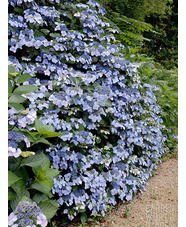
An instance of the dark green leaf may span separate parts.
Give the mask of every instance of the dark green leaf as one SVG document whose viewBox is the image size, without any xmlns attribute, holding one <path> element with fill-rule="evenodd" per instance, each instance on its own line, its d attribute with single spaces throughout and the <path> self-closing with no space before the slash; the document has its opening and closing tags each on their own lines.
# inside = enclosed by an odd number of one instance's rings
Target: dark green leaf
<svg viewBox="0 0 186 227">
<path fill-rule="evenodd" d="M 21 178 L 22 178 L 23 181 L 24 179 L 25 184 L 27 182 L 29 177 L 27 172 L 25 168 L 23 167 L 19 167 L 15 172 L 17 175 L 18 176 Z"/>
<path fill-rule="evenodd" d="M 19 180 L 21 179 L 13 173 L 14 172 L 8 171 L 8 187 L 9 187 Z"/>
<path fill-rule="evenodd" d="M 32 169 L 37 179 L 38 180 L 42 180 L 43 179 L 45 175 L 45 170 L 44 172 L 41 166 L 37 166 L 39 167 L 33 167 Z"/>
<path fill-rule="evenodd" d="M 43 29 L 45 28 L 39 30 L 46 35 L 47 35 L 51 32 L 47 29 Z"/>
<path fill-rule="evenodd" d="M 17 194 L 18 193 L 23 190 L 23 189 L 25 186 L 25 181 L 21 179 L 12 185 L 11 186 L 14 190 Z"/>
<path fill-rule="evenodd" d="M 101 143 L 101 138 L 99 137 L 96 138 L 96 143 L 99 143 L 97 144 Z"/>
<path fill-rule="evenodd" d="M 20 163 L 22 159 L 21 157 L 16 158 L 12 156 L 10 157 L 8 157 L 8 169 L 12 171 L 13 173 L 17 167 L 18 168 Z"/>
<path fill-rule="evenodd" d="M 32 199 L 34 201 L 38 204 L 41 202 L 48 200 L 48 199 L 47 195 L 44 194 L 40 192 L 36 192 L 38 193 L 35 193 Z"/>
<path fill-rule="evenodd" d="M 41 153 L 31 156 L 30 156 L 22 161 L 21 166 L 27 165 L 25 166 L 35 167 L 42 166 L 42 169 L 45 170 L 49 168 L 50 164 L 50 162 L 48 158 L 45 154 L 41 152 Z"/>
<path fill-rule="evenodd" d="M 14 11 L 20 13 L 20 15 L 23 11 L 23 9 L 18 7 L 16 7 L 15 6 Z"/>
<path fill-rule="evenodd" d="M 51 145 L 51 143 L 47 140 L 43 138 L 42 138 L 38 140 L 37 139 L 37 143 L 43 143 L 49 145 Z"/>
<path fill-rule="evenodd" d="M 8 200 L 11 200 L 15 198 L 17 194 L 15 192 L 12 188 L 8 188 Z"/>
<path fill-rule="evenodd" d="M 47 219 L 48 220 L 50 219 L 55 215 L 59 205 L 58 204 L 57 202 L 50 200 L 49 200 L 39 203 L 39 206 L 42 212 L 43 212 Z"/>
<path fill-rule="evenodd" d="M 12 83 L 10 79 L 8 79 L 8 93 L 12 93 L 13 88 Z"/>
<path fill-rule="evenodd" d="M 79 131 L 83 131 L 84 130 L 84 126 L 81 124 L 80 123 L 78 130 Z"/>
<path fill-rule="evenodd" d="M 86 223 L 87 219 L 87 215 L 84 213 L 82 213 L 80 217 L 82 223 Z"/>
<path fill-rule="evenodd" d="M 34 182 L 31 186 L 31 188 L 41 192 L 45 194 L 50 198 L 52 197 L 52 195 L 50 191 L 51 190 L 47 190 L 49 189 L 45 187 L 38 182 Z"/>
<path fill-rule="evenodd" d="M 30 194 L 26 189 L 22 189 L 24 190 L 20 191 L 14 199 L 10 201 L 10 205 L 13 211 L 14 209 L 15 211 L 17 204 L 18 206 L 18 203 L 24 199 L 24 202 L 26 200 L 30 200 Z"/>
</svg>

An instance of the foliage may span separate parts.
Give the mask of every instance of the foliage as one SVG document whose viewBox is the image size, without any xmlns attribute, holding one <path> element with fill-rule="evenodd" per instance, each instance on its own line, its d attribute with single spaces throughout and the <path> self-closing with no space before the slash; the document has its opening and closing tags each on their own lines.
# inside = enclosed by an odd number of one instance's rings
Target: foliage
<svg viewBox="0 0 186 227">
<path fill-rule="evenodd" d="M 173 70 L 169 70 L 165 68 L 160 64 L 156 62 L 151 58 L 148 57 L 144 54 L 139 54 L 138 49 L 127 47 L 123 52 L 127 60 L 133 62 L 139 66 L 138 71 L 142 81 L 145 83 L 154 84 L 158 85 L 159 89 L 160 90 L 156 91 L 157 102 L 161 107 L 162 111 L 160 113 L 164 123 L 165 129 L 164 133 L 167 135 L 167 139 L 166 144 L 170 152 L 176 152 L 176 139 L 175 135 L 177 134 L 178 120 L 178 72 L 176 68 Z"/>
<path fill-rule="evenodd" d="M 146 0 L 139 0 L 135 1 L 129 0 L 122 0 L 116 1 L 104 0 L 100 1 L 107 11 L 106 17 L 109 22 L 113 28 L 117 29 L 118 32 L 117 39 L 121 41 L 124 45 L 136 47 L 136 46 L 141 47 L 145 40 L 148 46 L 150 39 L 149 37 L 157 36 L 158 32 L 154 28 L 152 23 L 151 25 L 151 20 L 148 19 L 150 15 L 159 14 L 157 15 L 163 16 L 171 11 L 171 7 L 167 4 L 173 1 L 165 0 L 167 1 L 161 0 L 154 0 L 150 1 Z"/>
<path fill-rule="evenodd" d="M 150 33 L 146 32 L 145 35 L 147 37 L 152 41 L 148 42 L 144 42 L 144 46 L 143 47 L 142 52 L 154 57 L 155 57 L 156 61 L 163 65 L 168 69 L 178 67 L 178 2 L 179 1 L 175 0 L 169 5 L 171 8 L 171 13 L 169 12 L 165 12 L 167 13 L 163 16 L 156 14 L 150 15 L 150 17 L 146 19 L 147 22 L 152 24 L 156 32 L 157 33 Z"/>
<path fill-rule="evenodd" d="M 163 65 L 168 69 L 178 67 L 178 44 L 177 40 L 178 32 L 178 0 L 169 0 L 165 1 L 159 0 L 154 0 L 150 1 L 146 0 L 140 0 L 136 1 L 128 0 L 121 0 L 117 1 L 103 0 L 101 2 L 104 7 L 106 7 L 107 13 L 106 17 L 112 27 L 118 31 L 117 38 L 119 40 L 125 45 L 135 47 L 141 47 L 140 50 L 141 53 L 146 53 L 148 56 L 155 57 L 156 61 Z"/>
<path fill-rule="evenodd" d="M 111 14 L 112 16 L 109 15 L 108 17 L 113 19 L 110 19 L 106 18 L 106 19 L 117 32 L 116 37 L 119 40 L 125 45 L 134 46 L 142 46 L 144 40 L 145 41 L 151 41 L 142 34 L 146 31 L 147 32 L 154 32 L 153 30 L 153 26 L 150 24 L 145 22 L 130 18 L 127 17 L 118 13 L 112 12 Z"/>
<path fill-rule="evenodd" d="M 40 218 L 43 218 L 43 224 L 41 220 L 41 226 L 46 226 L 47 221 L 45 219 L 51 219 L 57 211 L 58 205 L 55 201 L 50 199 L 53 197 L 51 193 L 53 181 L 52 177 L 56 176 L 60 171 L 50 168 L 50 162 L 47 156 L 43 152 L 41 153 L 34 149 L 33 145 L 39 143 L 50 144 L 46 138 L 49 138 L 63 134 L 54 132 L 52 127 L 48 125 L 45 125 L 37 119 L 36 111 L 25 109 L 30 103 L 26 96 L 32 94 L 39 88 L 34 85 L 21 85 L 32 77 L 27 73 L 17 72 L 14 66 L 10 65 L 8 68 L 8 92 L 9 97 L 8 102 L 10 110 L 9 113 L 8 151 L 9 158 L 8 163 L 9 170 L 8 173 L 8 193 L 9 207 L 11 211 L 16 210 L 9 215 L 9 225 L 15 224 L 28 223 L 33 223 L 32 217 L 37 217 L 37 223 L 40 224 Z M 28 218 L 19 212 L 21 203 L 26 204 L 25 207 L 31 206 L 30 215 Z M 23 126 L 27 124 L 34 126 L 35 130 L 29 130 Z M 24 212 L 29 210 L 28 207 Z M 37 202 L 38 206 L 35 205 Z"/>
<path fill-rule="evenodd" d="M 135 65 L 126 60 L 122 52 L 124 47 L 116 41 L 109 24 L 102 19 L 106 11 L 97 2 L 90 0 L 86 4 L 78 3 L 74 1 L 44 0 L 40 1 L 26 0 L 10 0 L 9 5 L 9 103 L 9 113 L 10 147 L 15 148 L 10 150 L 10 176 L 16 175 L 10 183 L 10 189 L 16 191 L 11 182 L 15 184 L 23 180 L 23 194 L 18 194 L 11 199 L 10 205 L 12 210 L 16 209 L 18 203 L 24 196 L 29 197 L 36 202 L 49 220 L 58 207 L 54 201 L 56 199 L 60 206 L 58 211 L 60 218 L 67 217 L 71 220 L 76 216 L 80 217 L 82 223 L 86 222 L 89 215 L 97 216 L 105 213 L 109 204 L 114 205 L 120 199 L 131 200 L 134 193 L 138 190 L 142 191 L 146 182 L 165 150 L 164 145 L 165 137 L 162 132 L 164 128 L 163 121 L 159 115 L 161 110 L 153 93 L 158 87 L 141 82 Z M 13 137 L 10 133 L 20 133 L 22 138 Z M 25 153 L 21 157 L 22 152 L 27 152 L 26 145 L 32 153 Z M 11 65 L 15 65 L 16 71 Z M 52 186 L 52 195 L 50 191 Z"/>
<path fill-rule="evenodd" d="M 101 1 L 106 10 L 108 11 L 112 11 L 122 14 L 120 15 L 125 15 L 126 17 L 131 18 L 142 21 L 145 21 L 145 18 L 151 15 L 151 14 L 155 14 L 157 13 L 161 15 L 164 15 L 167 8 L 167 3 L 172 2 L 172 0 L 150 0 L 152 1 L 146 0 L 135 0 L 137 1 L 129 0 L 120 0 L 116 1 L 108 0 L 103 0 Z M 169 10 L 170 12 L 170 7 Z"/>
</svg>

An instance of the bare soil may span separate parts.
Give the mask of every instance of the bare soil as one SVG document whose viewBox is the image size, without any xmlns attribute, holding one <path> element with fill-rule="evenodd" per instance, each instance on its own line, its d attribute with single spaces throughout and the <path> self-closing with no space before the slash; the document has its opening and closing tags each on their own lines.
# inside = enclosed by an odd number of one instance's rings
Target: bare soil
<svg viewBox="0 0 186 227">
<path fill-rule="evenodd" d="M 169 159 L 168 160 L 160 164 L 157 169 L 154 176 L 148 180 L 149 186 L 146 186 L 146 192 L 136 195 L 131 202 L 125 203 L 123 202 L 116 206 L 104 219 L 100 225 L 95 226 L 108 227 L 168 227 L 166 226 L 174 227 L 178 227 L 178 159 Z"/>
</svg>

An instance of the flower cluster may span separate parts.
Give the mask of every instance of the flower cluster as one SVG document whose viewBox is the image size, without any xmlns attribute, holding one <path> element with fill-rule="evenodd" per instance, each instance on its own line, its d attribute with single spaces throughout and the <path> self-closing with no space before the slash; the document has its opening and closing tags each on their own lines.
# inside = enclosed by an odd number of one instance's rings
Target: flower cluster
<svg viewBox="0 0 186 227">
<path fill-rule="evenodd" d="M 124 47 L 117 43 L 110 25 L 102 19 L 105 11 L 96 1 L 90 0 L 85 4 L 81 4 L 74 1 L 47 1 L 46 7 L 39 1 L 27 1 L 16 0 L 8 2 L 12 11 L 10 14 L 9 45 L 9 63 L 14 64 L 17 70 L 32 74 L 37 71 L 36 76 L 23 84 L 38 86 L 37 91 L 22 95 L 30 101 L 25 111 L 10 108 L 9 113 L 9 124 L 16 125 L 20 128 L 25 128 L 30 131 L 34 130 L 34 120 L 37 118 L 45 124 L 52 126 L 54 130 L 63 134 L 44 151 L 49 155 L 53 168 L 60 170 L 60 175 L 54 178 L 52 191 L 56 196 L 62 213 L 72 219 L 80 212 L 87 209 L 94 215 L 100 212 L 104 215 L 108 204 L 116 204 L 119 199 L 131 200 L 134 193 L 138 190 L 142 191 L 156 164 L 164 151 L 163 145 L 165 138 L 162 133 L 162 120 L 159 116 L 160 108 L 157 104 L 154 92 L 157 87 L 141 83 L 136 66 L 126 60 L 120 51 Z M 12 6 L 24 6 L 21 13 L 13 11 Z"/>
<path fill-rule="evenodd" d="M 45 216 L 35 202 L 22 201 L 20 202 L 19 202 L 14 212 L 11 213 L 8 218 L 8 226 L 16 227 L 21 226 L 29 226 L 36 227 L 35 223 L 36 224 L 39 225 L 42 227 L 48 226 L 47 225 L 47 220 Z"/>
<path fill-rule="evenodd" d="M 27 147 L 31 146 L 30 145 L 30 141 L 25 136 L 15 132 L 15 131 L 12 130 L 8 132 L 8 156 L 12 156 L 17 157 L 21 154 L 21 150 L 22 149 L 18 148 L 18 143 L 24 141 Z"/>
</svg>

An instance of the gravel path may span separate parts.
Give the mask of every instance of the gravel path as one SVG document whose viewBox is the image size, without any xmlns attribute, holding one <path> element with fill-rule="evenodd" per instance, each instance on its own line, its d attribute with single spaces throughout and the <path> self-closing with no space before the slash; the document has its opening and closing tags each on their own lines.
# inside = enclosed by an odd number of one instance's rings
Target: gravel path
<svg viewBox="0 0 186 227">
<path fill-rule="evenodd" d="M 106 216 L 104 220 L 101 224 L 102 227 L 168 227 L 166 226 L 174 227 L 178 227 L 178 159 L 169 159 L 159 165 L 155 173 L 155 176 L 149 179 L 148 182 L 149 186 L 146 186 L 146 191 L 141 195 L 140 193 L 134 197 L 132 201 L 128 203 L 121 203 L 114 209 L 112 209 L 111 213 Z"/>
</svg>

